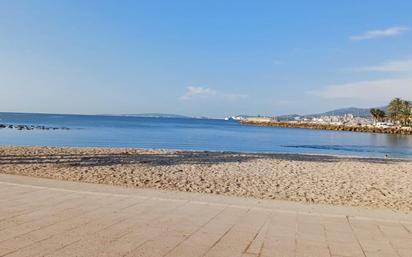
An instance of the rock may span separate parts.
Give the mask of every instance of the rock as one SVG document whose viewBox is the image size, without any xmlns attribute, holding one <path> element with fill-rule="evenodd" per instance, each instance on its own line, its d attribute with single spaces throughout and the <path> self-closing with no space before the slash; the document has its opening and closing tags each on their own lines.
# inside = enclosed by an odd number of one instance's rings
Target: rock
<svg viewBox="0 0 412 257">
<path fill-rule="evenodd" d="M 0 124 L 0 129 L 5 128 L 21 130 L 36 130 L 34 129 L 41 130 L 51 130 L 49 129 L 56 130 L 69 130 L 69 128 L 65 127 L 47 127 L 43 125 L 36 125 L 38 126 L 32 125 L 27 125 L 23 124 L 15 125 L 9 124 L 11 125 L 4 124 Z"/>
<path fill-rule="evenodd" d="M 412 128 L 398 128 L 400 127 L 392 128 L 382 128 L 362 126 L 335 125 L 333 124 L 321 124 L 306 122 L 289 122 L 285 121 L 281 122 L 273 121 L 275 122 L 263 122 L 241 121 L 241 124 L 255 125 L 262 126 L 273 126 L 293 128 L 304 128 L 325 130 L 346 131 L 361 132 L 378 133 L 397 134 L 408 135 L 412 135 Z"/>
</svg>

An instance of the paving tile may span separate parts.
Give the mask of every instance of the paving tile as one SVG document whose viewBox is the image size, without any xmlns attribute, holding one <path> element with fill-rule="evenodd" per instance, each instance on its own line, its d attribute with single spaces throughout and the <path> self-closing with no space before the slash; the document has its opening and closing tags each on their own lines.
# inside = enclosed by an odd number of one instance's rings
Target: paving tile
<svg viewBox="0 0 412 257">
<path fill-rule="evenodd" d="M 119 199 L 112 199 L 111 203 L 107 198 L 103 201 L 95 201 L 96 199 L 92 202 L 82 202 L 82 205 L 77 206 L 77 208 L 71 210 L 67 210 L 61 215 L 52 220 L 47 215 L 45 218 L 49 223 L 45 225 L 26 233 L 16 236 L 4 241 L 0 241 L 0 246 L 7 245 L 8 247 L 13 246 L 14 250 L 28 246 L 48 238 L 59 233 L 73 229 L 81 225 L 86 223 L 91 220 L 94 216 L 99 214 L 100 212 L 99 208 L 103 208 L 109 206 Z"/>
<path fill-rule="evenodd" d="M 238 221 L 240 219 L 247 213 L 248 209 L 242 209 L 230 207 L 227 207 L 207 224 L 198 231 L 189 236 L 186 240 L 169 252 L 166 256 L 171 257 L 175 257 L 186 256 L 191 257 L 202 256 L 228 232 Z"/>
<path fill-rule="evenodd" d="M 61 257 L 80 256 L 112 257 L 116 256 L 173 257 L 291 257 L 412 257 L 412 222 L 367 218 L 323 213 L 319 214 L 289 209 L 256 208 L 255 205 L 244 206 L 240 200 L 233 198 L 233 202 L 226 201 L 220 204 L 209 202 L 207 195 L 191 196 L 194 200 L 180 199 L 172 197 L 160 198 L 155 191 L 147 191 L 145 195 L 117 193 L 117 189 L 98 185 L 85 185 L 81 187 L 90 191 L 58 189 L 64 183 L 56 181 L 38 182 L 36 186 L 13 184 L 2 184 L 0 175 L 0 256 L 16 257 L 57 256 Z M 20 178 L 27 184 L 28 178 Z"/>
<path fill-rule="evenodd" d="M 363 239 L 359 241 L 362 247 L 365 251 L 374 252 L 386 250 L 388 251 L 393 250 L 393 249 L 389 241 L 370 240 L 367 240 Z"/>
<path fill-rule="evenodd" d="M 140 245 L 149 240 L 155 235 L 159 234 L 163 231 L 160 223 L 180 208 L 186 202 L 165 202 L 153 201 L 149 199 L 144 202 L 144 203 L 129 209 L 128 213 L 132 214 L 128 219 L 123 222 L 101 232 L 98 235 L 88 238 L 69 247 L 63 251 L 59 252 L 59 255 L 68 256 L 73 252 L 78 252 L 83 253 L 86 251 L 91 252 L 92 248 L 95 256 L 123 256 L 129 253 Z"/>
<path fill-rule="evenodd" d="M 260 229 L 258 233 L 255 237 L 251 243 L 245 250 L 246 254 L 247 253 L 258 255 L 260 254 L 264 244 L 265 238 L 267 234 L 269 224 L 269 220 L 268 219 Z"/>
<path fill-rule="evenodd" d="M 261 251 L 261 255 L 259 256 L 266 257 L 270 257 L 274 256 L 279 257 L 289 257 L 296 256 L 296 243 L 294 239 L 276 238 L 265 238 L 265 241 Z"/>
<path fill-rule="evenodd" d="M 408 249 L 397 249 L 397 252 L 400 257 L 412 257 L 412 250 Z"/>
<path fill-rule="evenodd" d="M 266 211 L 256 210 L 251 210 L 234 226 L 214 245 L 211 248 L 204 256 L 207 257 L 236 256 L 241 256 L 247 250 L 247 246 L 251 244 L 256 237 L 268 218 L 270 214 Z"/>
<path fill-rule="evenodd" d="M 402 222 L 401 223 L 404 227 L 409 233 L 410 234 L 412 235 L 412 223 L 408 223 Z"/>
<path fill-rule="evenodd" d="M 357 244 L 337 243 L 333 242 L 329 242 L 328 245 L 331 255 L 344 256 L 352 257 L 359 256 L 364 256 L 364 254 L 362 248 Z"/>
<path fill-rule="evenodd" d="M 351 244 L 356 244 L 358 241 L 354 233 L 350 233 L 344 232 L 346 233 L 340 232 L 336 232 L 326 231 L 326 237 L 328 242 L 342 243 Z"/>
<path fill-rule="evenodd" d="M 148 240 L 135 249 L 130 252 L 127 256 L 163 256 L 170 252 L 183 241 L 189 237 L 203 226 L 212 220 L 216 215 L 222 211 L 223 207 L 198 205 L 189 203 L 178 210 L 167 218 L 167 220 L 161 220 L 157 222 L 163 225 L 157 226 L 159 234 L 153 237 L 148 238 Z"/>
<path fill-rule="evenodd" d="M 399 257 L 399 255 L 396 251 L 392 250 L 381 250 L 377 251 L 365 251 L 365 253 L 366 257 Z"/>
<path fill-rule="evenodd" d="M 384 236 L 392 238 L 405 238 L 403 239 L 411 238 L 412 240 L 412 234 L 403 226 L 399 223 L 395 223 L 392 225 L 379 225 L 380 230 L 381 230 L 384 235 Z"/>
<path fill-rule="evenodd" d="M 412 251 L 412 239 L 410 238 L 388 238 L 388 239 L 393 247 L 397 249 L 408 249 Z"/>
<path fill-rule="evenodd" d="M 112 206 L 106 209 L 104 208 L 100 211 L 96 213 L 92 213 L 88 216 L 84 217 L 84 216 L 79 217 L 78 223 L 74 222 L 75 226 L 68 229 L 61 233 L 56 234 L 43 240 L 38 241 L 27 247 L 15 251 L 9 256 L 44 256 L 49 253 L 51 253 L 79 241 L 83 238 L 96 233 L 120 222 L 125 219 L 118 213 L 122 214 L 119 210 L 131 205 L 130 199 L 118 199 Z M 73 221 L 69 222 L 73 224 Z M 133 199 L 132 202 L 136 200 Z"/>
</svg>

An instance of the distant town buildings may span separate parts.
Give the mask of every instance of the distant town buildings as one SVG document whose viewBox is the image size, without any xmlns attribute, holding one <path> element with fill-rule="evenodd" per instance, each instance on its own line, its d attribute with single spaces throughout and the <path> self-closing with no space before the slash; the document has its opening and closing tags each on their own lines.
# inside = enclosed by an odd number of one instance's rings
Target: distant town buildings
<svg viewBox="0 0 412 257">
<path fill-rule="evenodd" d="M 372 125 L 374 121 L 370 118 L 360 117 L 356 117 L 352 114 L 346 114 L 342 116 L 325 116 L 315 117 L 308 121 L 314 123 L 326 124 L 339 125 L 355 125 L 359 126 L 366 125 Z"/>
<path fill-rule="evenodd" d="M 275 117 L 259 116 L 233 116 L 225 118 L 225 120 L 234 120 L 239 121 L 256 122 L 272 122 L 277 121 Z"/>
<path fill-rule="evenodd" d="M 366 109 L 352 108 L 348 108 L 327 112 L 323 114 L 303 115 L 299 115 L 295 114 L 276 117 L 258 116 L 248 116 L 240 115 L 227 118 L 225 120 L 236 120 L 242 123 L 248 123 L 252 124 L 267 123 L 262 125 L 293 127 L 312 127 L 314 128 L 331 126 L 332 127 L 342 129 L 342 127 L 350 129 L 357 128 L 368 129 L 372 129 L 376 128 L 381 129 L 390 129 L 393 133 L 393 129 L 398 129 L 412 131 L 412 101 L 407 101 L 399 98 L 395 98 L 386 106 L 381 109 L 377 108 Z"/>
<path fill-rule="evenodd" d="M 338 125 L 361 126 L 371 126 L 375 124 L 372 118 L 364 117 L 358 117 L 351 114 L 345 114 L 343 115 L 324 115 L 317 117 L 308 117 L 300 116 L 292 117 L 286 121 L 298 123 L 303 123 L 324 124 Z M 234 116 L 226 118 L 226 120 L 235 120 L 247 122 L 264 123 L 274 122 L 279 121 L 274 117 L 262 117 L 258 116 L 254 117 Z M 384 124 L 387 126 L 389 124 Z"/>
<path fill-rule="evenodd" d="M 342 125 L 355 125 L 353 126 L 373 125 L 373 121 L 371 118 L 354 116 L 353 114 L 346 114 L 342 115 L 324 115 L 317 117 L 300 117 L 302 116 L 293 117 L 293 122 L 301 122 L 317 124 L 321 124 Z"/>
</svg>

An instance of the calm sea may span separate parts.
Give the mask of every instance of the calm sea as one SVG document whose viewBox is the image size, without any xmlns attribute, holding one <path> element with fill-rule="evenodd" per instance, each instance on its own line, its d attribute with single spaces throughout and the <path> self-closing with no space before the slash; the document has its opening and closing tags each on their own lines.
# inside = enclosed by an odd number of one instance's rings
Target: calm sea
<svg viewBox="0 0 412 257">
<path fill-rule="evenodd" d="M 374 156 L 381 157 L 387 155 L 394 157 L 412 158 L 412 136 L 346 132 L 288 128 L 262 127 L 242 125 L 234 121 L 195 119 L 151 118 L 111 116 L 66 115 L 7 113 L 0 113 L 0 123 L 15 124 L 26 124 L 67 127 L 71 130 L 42 130 L 20 131 L 12 129 L 0 129 L 0 144 L 5 145 L 73 146 L 124 147 L 160 148 L 221 151 L 262 152 L 291 153 L 331 154 L 337 155 Z"/>
</svg>

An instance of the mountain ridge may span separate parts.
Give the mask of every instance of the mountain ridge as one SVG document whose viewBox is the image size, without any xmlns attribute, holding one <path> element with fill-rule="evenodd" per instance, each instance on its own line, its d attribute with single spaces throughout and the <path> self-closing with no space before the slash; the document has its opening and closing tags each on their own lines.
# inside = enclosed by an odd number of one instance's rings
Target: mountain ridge
<svg viewBox="0 0 412 257">
<path fill-rule="evenodd" d="M 370 117 L 370 108 L 348 107 L 344 108 L 335 109 L 330 111 L 305 115 L 294 114 L 286 115 L 282 115 L 278 116 L 278 119 L 292 119 L 296 117 L 305 118 L 314 118 L 324 116 L 342 116 L 346 114 L 351 114 L 356 117 L 364 117 L 362 118 Z M 378 108 L 384 110 L 386 113 L 387 109 L 387 105 L 382 107 L 371 107 L 374 108 Z"/>
</svg>

